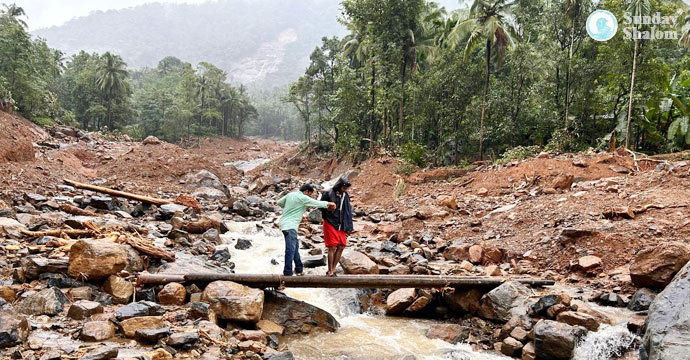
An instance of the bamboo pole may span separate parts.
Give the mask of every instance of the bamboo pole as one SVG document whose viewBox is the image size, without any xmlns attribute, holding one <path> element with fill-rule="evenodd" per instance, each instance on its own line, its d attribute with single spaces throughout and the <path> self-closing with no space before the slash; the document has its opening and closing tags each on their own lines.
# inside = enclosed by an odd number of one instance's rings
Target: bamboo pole
<svg viewBox="0 0 690 360">
<path fill-rule="evenodd" d="M 209 273 L 185 274 L 154 274 L 142 273 L 138 275 L 138 284 L 160 285 L 175 282 L 195 282 L 230 281 L 256 288 L 264 288 L 268 287 L 277 288 L 282 286 L 289 287 L 316 288 L 387 288 L 391 289 L 406 288 L 442 288 L 446 287 L 459 288 L 467 288 L 480 287 L 491 288 L 496 287 L 507 281 L 517 281 L 526 285 L 539 286 L 547 286 L 555 284 L 552 280 L 525 278 L 482 277 L 446 276 L 408 275 L 404 276 L 386 275 L 344 275 L 336 277 L 320 276 L 287 276 L 271 274 L 231 274 Z"/>
<path fill-rule="evenodd" d="M 64 182 L 68 184 L 77 188 L 84 189 L 107 194 L 113 196 L 126 198 L 152 204 L 160 206 L 161 205 L 169 204 L 174 203 L 174 201 L 165 199 L 155 198 L 147 196 L 120 191 L 112 189 L 89 184 L 81 183 L 68 179 L 63 179 Z"/>
</svg>

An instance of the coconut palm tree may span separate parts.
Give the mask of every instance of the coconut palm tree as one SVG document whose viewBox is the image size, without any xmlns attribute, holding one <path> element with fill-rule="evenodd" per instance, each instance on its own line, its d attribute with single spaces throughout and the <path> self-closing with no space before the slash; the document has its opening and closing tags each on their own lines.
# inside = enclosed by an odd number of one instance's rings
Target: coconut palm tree
<svg viewBox="0 0 690 360">
<path fill-rule="evenodd" d="M 106 52 L 101 58 L 100 64 L 97 69 L 96 85 L 105 95 L 107 103 L 107 122 L 109 130 L 113 130 L 112 113 L 112 104 L 114 99 L 120 97 L 129 91 L 126 80 L 129 74 L 126 68 L 126 63 L 122 60 L 120 56 L 111 54 L 110 52 Z"/>
<path fill-rule="evenodd" d="M 406 98 L 406 90 L 405 86 L 408 75 L 408 71 L 413 74 L 418 71 L 425 58 L 431 55 L 435 49 L 435 39 L 439 30 L 443 28 L 443 19 L 446 13 L 445 9 L 432 2 L 427 2 L 423 7 L 417 18 L 407 31 L 403 46 L 403 57 L 401 67 L 401 100 L 399 104 L 399 118 L 398 131 L 404 135 L 404 110 Z M 402 142 L 402 135 L 398 140 L 400 146 Z"/>
<path fill-rule="evenodd" d="M 626 149 L 629 148 L 630 127 L 631 121 L 634 91 L 637 58 L 639 46 L 639 40 L 634 37 L 634 47 L 632 69 L 630 87 L 629 103 L 626 127 L 625 145 Z M 649 15 L 651 12 L 651 5 L 649 0 L 631 0 L 626 10 L 632 17 Z"/>
<path fill-rule="evenodd" d="M 516 30 L 511 18 L 511 8 L 516 4 L 508 0 L 475 0 L 470 9 L 469 17 L 457 23 L 448 35 L 446 40 L 453 49 L 465 41 L 464 57 L 468 59 L 472 51 L 479 41 L 485 41 L 486 76 L 483 91 L 480 123 L 479 144 L 480 159 L 483 159 L 484 124 L 485 120 L 487 96 L 491 73 L 492 57 L 492 49 L 496 51 L 495 58 L 500 65 L 505 57 L 506 49 L 513 46 L 517 40 Z"/>
</svg>

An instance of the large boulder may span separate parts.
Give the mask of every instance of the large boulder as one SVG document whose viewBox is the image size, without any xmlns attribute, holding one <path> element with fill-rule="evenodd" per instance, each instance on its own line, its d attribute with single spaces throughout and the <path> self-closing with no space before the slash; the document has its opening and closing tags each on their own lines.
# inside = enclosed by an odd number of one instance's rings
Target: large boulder
<svg viewBox="0 0 690 360">
<path fill-rule="evenodd" d="M 0 314 L 0 348 L 10 347 L 26 341 L 29 335 L 30 329 L 29 323 L 25 316 L 17 315 L 15 312 L 3 311 Z"/>
<path fill-rule="evenodd" d="M 202 301 L 210 304 L 212 309 L 220 319 L 257 323 L 261 319 L 264 303 L 264 292 L 259 290 L 250 288 L 230 281 L 216 281 L 209 284 L 204 291 L 202 295 Z"/>
<path fill-rule="evenodd" d="M 662 292 L 657 295 L 649 308 L 646 323 L 646 329 L 640 349 L 640 359 L 645 360 L 686 359 L 690 351 L 690 338 L 688 334 L 690 330 L 690 284 L 690 263 L 687 263 Z"/>
<path fill-rule="evenodd" d="M 62 312 L 65 304 L 69 301 L 59 289 L 50 287 L 38 292 L 25 293 L 14 308 L 20 313 L 28 315 L 56 315 Z"/>
<path fill-rule="evenodd" d="M 579 341 L 588 331 L 581 327 L 574 327 L 567 324 L 549 320 L 541 320 L 534 326 L 534 337 L 535 351 L 538 359 L 565 360 L 571 359 L 575 347 Z"/>
<path fill-rule="evenodd" d="M 674 276 L 690 259 L 690 246 L 680 242 L 670 242 L 661 244 L 655 247 L 649 247 L 639 252 L 630 265 L 630 274 L 633 284 L 640 288 L 645 287 L 655 289 L 662 289 L 671 282 Z"/>
<path fill-rule="evenodd" d="M 481 299 L 480 304 L 479 315 L 484 318 L 492 320 L 507 322 L 512 317 L 519 317 L 527 315 L 529 305 L 529 297 L 531 294 L 531 290 L 524 285 L 516 281 L 510 281 L 502 284 L 486 294 Z"/>
<path fill-rule="evenodd" d="M 302 301 L 296 300 L 278 292 L 266 291 L 262 319 L 270 321 L 284 327 L 284 335 L 297 334 L 307 334 L 313 331 L 327 331 L 334 332 L 340 326 L 336 319 L 329 313 L 317 307 Z"/>
<path fill-rule="evenodd" d="M 125 246 L 120 244 L 98 240 L 81 240 L 72 245 L 70 252 L 68 274 L 76 278 L 84 277 L 89 280 L 94 280 L 103 279 L 116 274 L 125 268 L 128 263 L 128 255 Z"/>
<path fill-rule="evenodd" d="M 206 170 L 202 170 L 196 173 L 191 173 L 186 176 L 184 180 L 188 188 L 194 189 L 206 187 L 220 190 L 224 192 L 227 191 L 225 187 L 219 177 L 212 173 Z"/>
<path fill-rule="evenodd" d="M 416 293 L 416 289 L 412 288 L 401 288 L 403 289 L 398 289 L 393 292 L 387 297 L 386 306 L 386 313 L 390 315 L 400 313 L 413 303 L 417 295 Z"/>
<path fill-rule="evenodd" d="M 346 274 L 379 274 L 379 269 L 377 264 L 364 254 L 360 252 L 352 250 L 344 252 L 341 258 L 339 263 L 343 268 Z"/>
</svg>

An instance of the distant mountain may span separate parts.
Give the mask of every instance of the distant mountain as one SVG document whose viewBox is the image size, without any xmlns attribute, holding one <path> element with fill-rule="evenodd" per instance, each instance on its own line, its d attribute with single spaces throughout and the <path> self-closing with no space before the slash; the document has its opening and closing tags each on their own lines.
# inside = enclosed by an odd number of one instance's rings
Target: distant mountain
<svg viewBox="0 0 690 360">
<path fill-rule="evenodd" d="M 264 86 L 282 85 L 295 80 L 301 75 L 308 64 L 311 51 L 319 44 L 323 36 L 343 36 L 346 29 L 336 20 L 340 13 L 338 0 L 222 0 L 195 5 L 187 4 L 166 4 L 154 3 L 126 9 L 92 13 L 88 16 L 75 19 L 60 26 L 36 30 L 32 34 L 45 38 L 50 46 L 61 50 L 70 55 L 82 50 L 99 52 L 112 51 L 122 56 L 130 67 L 153 67 L 165 56 L 172 55 L 194 64 L 200 61 L 208 61 L 227 71 L 232 82 Z"/>
<path fill-rule="evenodd" d="M 155 67 L 160 59 L 170 55 L 195 64 L 201 61 L 208 61 L 227 71 L 231 82 L 249 84 L 256 88 L 280 86 L 296 80 L 304 71 L 309 62 L 309 56 L 324 36 L 345 36 L 346 30 L 336 19 L 341 15 L 339 0 L 219 0 L 198 4 L 170 4 L 152 3 L 126 9 L 94 12 L 87 16 L 72 20 L 60 26 L 35 30 L 33 34 L 46 39 L 49 45 L 71 55 L 83 50 L 100 52 L 111 51 L 121 55 L 131 68 Z M 461 3 L 457 0 L 439 0 L 440 4 L 449 8 L 457 8 Z"/>
</svg>

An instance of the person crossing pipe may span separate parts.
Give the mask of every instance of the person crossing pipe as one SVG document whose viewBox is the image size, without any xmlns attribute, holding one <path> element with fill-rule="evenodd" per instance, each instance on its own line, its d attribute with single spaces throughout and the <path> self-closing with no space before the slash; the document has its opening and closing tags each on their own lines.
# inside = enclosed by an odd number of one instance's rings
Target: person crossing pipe
<svg viewBox="0 0 690 360">
<path fill-rule="evenodd" d="M 297 191 L 291 192 L 277 201 L 277 205 L 283 208 L 283 213 L 279 221 L 280 228 L 285 238 L 285 262 L 283 275 L 288 276 L 293 276 L 293 261 L 294 263 L 294 273 L 299 276 L 303 275 L 303 266 L 299 252 L 299 243 L 297 230 L 307 207 L 335 210 L 337 207 L 335 203 L 327 201 L 320 201 L 313 198 L 314 190 L 313 185 L 305 184 Z"/>
</svg>

